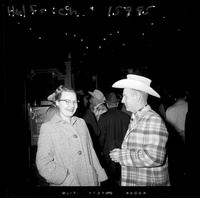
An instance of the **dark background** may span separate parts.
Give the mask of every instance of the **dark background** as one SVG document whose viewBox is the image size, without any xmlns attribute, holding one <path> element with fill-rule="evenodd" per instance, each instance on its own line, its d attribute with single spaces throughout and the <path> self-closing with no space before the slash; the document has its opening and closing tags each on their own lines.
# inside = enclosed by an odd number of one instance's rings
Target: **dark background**
<svg viewBox="0 0 200 198">
<path fill-rule="evenodd" d="M 71 53 L 72 59 L 72 71 L 75 77 L 76 89 L 90 90 L 94 88 L 90 80 L 94 74 L 98 76 L 98 88 L 102 90 L 109 88 L 114 81 L 125 76 L 130 68 L 134 70 L 140 68 L 145 75 L 152 78 L 155 83 L 155 87 L 167 87 L 171 89 L 176 86 L 186 87 L 190 90 L 196 84 L 198 80 L 195 76 L 197 69 L 196 63 L 194 64 L 195 29 L 193 13 L 194 4 L 183 1 L 88 1 L 41 1 L 14 1 L 2 1 L 1 6 L 1 47 L 2 51 L 1 68 L 1 79 L 3 115 L 1 133 L 3 133 L 2 144 L 3 172 L 5 172 L 4 183 L 6 188 L 6 194 L 10 195 L 16 192 L 24 194 L 22 188 L 31 186 L 30 182 L 29 157 L 30 133 L 27 118 L 27 102 L 35 100 L 34 93 L 41 99 L 45 98 L 49 92 L 56 88 L 58 82 L 52 84 L 52 79 L 48 76 L 40 78 L 31 84 L 30 76 L 31 70 L 57 68 L 60 72 L 64 74 L 65 70 L 64 62 L 68 60 L 68 53 Z M 14 7 L 19 9 L 24 5 L 27 7 L 32 4 L 36 5 L 40 8 L 49 8 L 50 12 L 46 14 L 37 13 L 33 17 L 28 11 L 25 18 L 16 15 L 13 17 L 8 15 L 8 8 Z M 63 8 L 65 5 L 69 5 L 75 9 L 80 10 L 88 15 L 85 17 L 63 16 L 56 14 L 52 15 L 52 6 Z M 130 16 L 126 18 L 126 13 L 121 11 L 118 16 L 108 17 L 108 6 L 116 7 L 117 5 L 129 6 L 133 9 Z M 189 150 L 186 159 L 192 163 L 194 155 L 193 153 L 196 142 L 196 133 L 191 132 L 188 137 Z M 197 110 L 194 104 L 191 90 L 190 104 L 191 112 L 190 110 L 189 129 L 194 131 L 196 121 L 192 117 Z M 147 15 L 143 14 L 139 16 L 135 9 L 139 6 L 146 8 L 150 5 L 155 5 Z M 188 181 L 193 181 L 194 168 L 188 174 Z M 195 190 L 196 182 L 188 182 L 187 187 Z M 89 11 L 89 6 L 94 6 L 94 12 Z M 82 37 L 85 41 L 80 41 Z M 106 38 L 105 43 L 102 38 Z"/>
<path fill-rule="evenodd" d="M 98 76 L 98 88 L 103 91 L 109 88 L 114 81 L 125 76 L 130 68 L 134 71 L 138 68 L 148 77 L 152 78 L 155 88 L 160 87 L 166 87 L 171 89 L 175 86 L 179 86 L 186 87 L 188 83 L 184 80 L 188 77 L 188 72 L 194 69 L 191 63 L 191 46 L 193 35 L 193 28 L 191 24 L 193 20 L 191 14 L 193 6 L 187 2 L 177 1 L 173 2 L 148 0 L 150 1 L 102 1 L 100 2 L 92 0 L 84 1 L 49 1 L 32 1 L 15 0 L 7 2 L 1 5 L 3 22 L 2 27 L 4 30 L 4 52 L 6 64 L 10 66 L 5 68 L 9 81 L 14 82 L 16 78 L 22 80 L 28 90 L 26 97 L 30 100 L 34 100 L 37 94 L 37 100 L 46 98 L 47 95 L 57 87 L 59 83 L 49 75 L 38 75 L 30 80 L 31 72 L 40 69 L 56 68 L 60 73 L 65 74 L 65 63 L 68 59 L 68 54 L 71 54 L 72 71 L 74 76 L 76 90 L 82 89 L 86 91 L 91 90 L 95 88 L 92 82 L 92 76 Z M 60 16 L 59 9 L 63 9 L 67 4 L 72 11 L 77 11 L 77 15 Z M 108 13 L 110 6 L 115 14 L 119 6 L 121 6 L 119 13 L 115 16 L 108 17 Z M 130 16 L 127 17 L 127 12 L 121 7 L 131 7 Z M 141 13 L 136 10 L 141 6 L 144 13 Z M 33 16 L 31 13 L 31 7 L 36 10 Z M 147 11 L 148 6 L 156 6 Z M 95 7 L 93 11 L 89 10 L 91 6 Z M 14 7 L 15 12 L 14 17 L 12 10 Z M 32 94 L 28 94 L 31 87 Z M 43 8 L 48 10 L 42 13 Z M 20 11 L 23 16 L 18 16 Z M 22 12 L 24 7 L 25 12 Z"/>
</svg>

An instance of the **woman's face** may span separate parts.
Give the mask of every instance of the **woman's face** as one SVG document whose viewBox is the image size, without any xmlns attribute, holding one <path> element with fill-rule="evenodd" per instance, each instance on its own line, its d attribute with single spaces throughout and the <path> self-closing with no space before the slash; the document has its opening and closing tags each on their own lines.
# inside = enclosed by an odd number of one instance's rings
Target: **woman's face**
<svg viewBox="0 0 200 198">
<path fill-rule="evenodd" d="M 73 92 L 69 92 L 63 91 L 59 100 L 57 101 L 56 102 L 57 106 L 59 107 L 60 113 L 66 117 L 72 117 L 76 111 L 78 106 L 77 102 L 77 98 L 75 93 Z"/>
</svg>

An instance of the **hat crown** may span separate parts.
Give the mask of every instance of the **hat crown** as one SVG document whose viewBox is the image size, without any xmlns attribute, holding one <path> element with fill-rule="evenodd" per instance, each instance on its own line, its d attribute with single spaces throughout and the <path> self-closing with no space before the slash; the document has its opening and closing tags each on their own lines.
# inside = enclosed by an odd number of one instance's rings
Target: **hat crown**
<svg viewBox="0 0 200 198">
<path fill-rule="evenodd" d="M 104 94 L 99 90 L 95 89 L 93 92 L 94 96 L 98 99 L 100 99 L 104 98 Z"/>
<path fill-rule="evenodd" d="M 92 92 L 89 92 L 93 97 L 99 100 L 104 101 L 105 101 L 105 96 L 104 95 L 100 90 L 96 89 Z"/>
<path fill-rule="evenodd" d="M 150 86 L 151 80 L 145 77 L 132 74 L 128 74 L 127 77 L 127 79 L 131 79 L 145 84 L 148 86 Z"/>
</svg>

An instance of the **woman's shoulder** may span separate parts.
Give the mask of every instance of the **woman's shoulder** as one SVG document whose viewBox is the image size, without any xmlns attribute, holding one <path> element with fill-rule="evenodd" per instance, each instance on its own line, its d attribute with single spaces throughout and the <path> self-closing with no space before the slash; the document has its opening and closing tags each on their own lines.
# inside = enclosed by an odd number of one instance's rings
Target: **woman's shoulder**
<svg viewBox="0 0 200 198">
<path fill-rule="evenodd" d="M 54 128 L 53 125 L 54 123 L 50 121 L 48 121 L 41 124 L 41 129 L 46 129 L 51 130 L 49 129 Z"/>
<path fill-rule="evenodd" d="M 73 116 L 73 120 L 79 123 L 85 123 L 85 120 L 82 118 L 77 116 Z"/>
<path fill-rule="evenodd" d="M 87 127 L 87 125 L 84 119 L 76 116 L 74 116 L 73 119 L 74 119 L 74 123 L 77 127 L 83 129 L 81 130 L 85 130 Z"/>
</svg>

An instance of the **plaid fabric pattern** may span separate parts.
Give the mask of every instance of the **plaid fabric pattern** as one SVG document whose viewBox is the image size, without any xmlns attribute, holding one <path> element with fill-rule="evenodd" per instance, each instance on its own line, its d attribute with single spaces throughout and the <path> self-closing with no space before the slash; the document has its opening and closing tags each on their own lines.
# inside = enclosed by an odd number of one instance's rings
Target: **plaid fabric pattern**
<svg viewBox="0 0 200 198">
<path fill-rule="evenodd" d="M 137 112 L 133 114 L 127 132 L 123 141 L 120 156 L 120 163 L 122 167 L 122 172 L 121 185 L 124 186 L 169 186 L 168 164 L 168 160 L 166 154 L 166 144 L 168 137 L 168 133 L 165 125 L 161 118 L 157 113 L 153 111 L 149 105 L 146 105 L 142 110 Z"/>
</svg>

